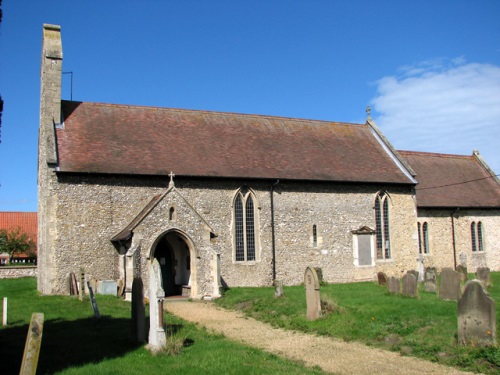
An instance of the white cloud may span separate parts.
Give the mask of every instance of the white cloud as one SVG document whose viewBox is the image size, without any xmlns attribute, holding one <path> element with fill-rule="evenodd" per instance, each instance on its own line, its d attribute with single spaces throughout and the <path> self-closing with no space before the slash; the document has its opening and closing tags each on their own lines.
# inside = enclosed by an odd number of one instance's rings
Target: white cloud
<svg viewBox="0 0 500 375">
<path fill-rule="evenodd" d="M 442 59 L 422 62 L 418 64 L 401 68 L 402 75 L 384 77 L 377 82 L 377 96 L 372 100 L 373 116 L 377 124 L 397 149 L 470 155 L 474 149 L 478 149 L 489 165 L 496 173 L 500 173 L 500 66 L 476 63 L 466 63 L 463 56 L 449 61 Z"/>
</svg>

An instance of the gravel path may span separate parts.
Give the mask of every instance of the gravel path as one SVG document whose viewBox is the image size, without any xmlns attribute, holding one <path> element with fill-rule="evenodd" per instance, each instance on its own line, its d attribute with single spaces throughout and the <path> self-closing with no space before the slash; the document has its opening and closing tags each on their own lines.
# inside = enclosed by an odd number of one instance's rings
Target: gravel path
<svg viewBox="0 0 500 375">
<path fill-rule="evenodd" d="M 293 360 L 301 361 L 308 366 L 320 366 L 324 371 L 338 374 L 472 374 L 415 358 L 402 356 L 396 353 L 368 347 L 362 344 L 349 342 L 292 331 L 274 328 L 269 325 L 244 316 L 241 312 L 227 310 L 220 308 L 209 302 L 178 301 L 165 303 L 165 309 L 169 312 L 191 322 L 204 326 L 210 331 L 223 334 L 228 338 L 238 341 Z"/>
</svg>

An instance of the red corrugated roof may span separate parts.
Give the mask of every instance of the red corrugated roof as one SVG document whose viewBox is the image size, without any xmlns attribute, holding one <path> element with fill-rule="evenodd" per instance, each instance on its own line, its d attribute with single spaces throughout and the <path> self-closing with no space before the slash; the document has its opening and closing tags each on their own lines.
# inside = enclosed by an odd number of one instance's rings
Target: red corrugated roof
<svg viewBox="0 0 500 375">
<path fill-rule="evenodd" d="M 418 182 L 416 189 L 417 206 L 422 207 L 444 207 L 455 208 L 459 207 L 468 208 L 500 208 L 500 186 L 495 178 L 479 161 L 473 154 L 468 156 L 405 151 L 398 151 L 408 162 L 417 174 L 416 178 Z"/>
<path fill-rule="evenodd" d="M 363 125 L 266 116 L 161 108 L 73 102 L 62 101 L 64 127 L 56 130 L 60 172 L 154 175 L 166 175 L 172 171 L 178 176 L 280 179 L 359 182 L 373 182 L 407 184 L 412 183 L 378 141 L 369 125 Z"/>
<path fill-rule="evenodd" d="M 18 227 L 29 236 L 33 241 L 37 241 L 37 212 L 0 212 L 0 228 L 10 230 Z"/>
</svg>

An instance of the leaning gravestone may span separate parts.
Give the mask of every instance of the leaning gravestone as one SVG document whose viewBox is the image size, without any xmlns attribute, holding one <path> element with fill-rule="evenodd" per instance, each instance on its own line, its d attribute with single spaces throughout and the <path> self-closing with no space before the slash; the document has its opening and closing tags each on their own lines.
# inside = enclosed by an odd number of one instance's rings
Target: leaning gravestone
<svg viewBox="0 0 500 375">
<path fill-rule="evenodd" d="M 387 275 L 383 272 L 378 272 L 377 275 L 377 280 L 379 285 L 384 286 L 387 284 Z"/>
<path fill-rule="evenodd" d="M 401 290 L 400 281 L 400 279 L 396 277 L 389 277 L 387 280 L 387 288 L 389 293 L 392 294 L 400 294 Z"/>
<path fill-rule="evenodd" d="M 87 282 L 91 304 L 94 312 L 94 316 L 96 319 L 100 319 L 101 317 L 97 304 L 93 290 L 90 284 L 90 282 Z"/>
<path fill-rule="evenodd" d="M 29 327 L 20 371 L 20 375 L 35 375 L 38 363 L 41 346 L 41 342 L 43 333 L 44 317 L 44 313 L 33 313 Z"/>
<path fill-rule="evenodd" d="M 495 303 L 483 288 L 480 281 L 476 280 L 472 280 L 467 283 L 463 294 L 458 303 L 458 341 L 464 345 L 485 346 L 496 345 L 496 310 Z"/>
<path fill-rule="evenodd" d="M 69 279 L 70 295 L 77 295 L 79 294 L 77 278 L 74 272 L 71 272 L 69 275 Z"/>
<path fill-rule="evenodd" d="M 459 273 L 450 268 L 443 268 L 441 272 L 441 277 L 439 289 L 439 298 L 443 300 L 452 300 L 457 301 L 460 296 L 460 283 L 461 277 Z"/>
<path fill-rule="evenodd" d="M 405 275 L 403 276 L 402 281 L 402 294 L 411 297 L 418 297 L 418 286 L 417 277 L 415 277 L 414 273 L 410 273 L 410 271 Z"/>
<path fill-rule="evenodd" d="M 428 267 L 425 269 L 424 278 L 424 287 L 426 292 L 433 292 L 433 293 L 437 292 L 437 275 L 436 268 L 434 267 Z"/>
<path fill-rule="evenodd" d="M 456 271 L 460 274 L 460 278 L 461 282 L 464 282 L 468 280 L 468 274 L 467 267 L 463 265 L 459 265 L 456 267 Z"/>
<path fill-rule="evenodd" d="M 478 279 L 482 284 L 485 289 L 486 289 L 491 286 L 490 271 L 491 270 L 487 267 L 478 267 L 476 271 L 476 279 Z"/>
<path fill-rule="evenodd" d="M 275 298 L 280 298 L 280 297 L 284 296 L 283 283 L 283 281 L 281 280 L 274 280 L 275 294 Z"/>
<path fill-rule="evenodd" d="M 315 269 L 311 267 L 307 267 L 305 271 L 304 277 L 304 281 L 306 293 L 307 311 L 307 320 L 314 320 L 318 319 L 321 315 L 320 285 L 319 280 L 317 273 Z"/>
<path fill-rule="evenodd" d="M 143 283 L 141 278 L 134 278 L 132 285 L 132 309 L 131 313 L 132 327 L 132 334 L 134 339 L 138 342 L 144 342 L 146 339 L 145 309 L 144 300 Z"/>
</svg>

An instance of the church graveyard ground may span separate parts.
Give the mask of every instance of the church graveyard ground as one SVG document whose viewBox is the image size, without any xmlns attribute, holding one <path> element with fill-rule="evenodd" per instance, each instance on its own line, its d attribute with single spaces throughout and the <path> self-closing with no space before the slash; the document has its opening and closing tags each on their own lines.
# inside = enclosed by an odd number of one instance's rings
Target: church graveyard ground
<svg viewBox="0 0 500 375">
<path fill-rule="evenodd" d="M 323 310 L 320 318 L 313 321 L 307 321 L 304 287 L 284 286 L 285 298 L 274 299 L 273 288 L 236 288 L 227 290 L 223 299 L 215 301 L 220 306 L 235 308 L 256 319 L 269 323 L 274 326 L 294 329 L 307 332 L 314 332 L 322 336 L 333 336 L 349 341 L 359 341 L 373 346 L 400 352 L 405 355 L 418 356 L 441 363 L 457 366 L 462 369 L 471 369 L 485 373 L 495 373 L 500 371 L 500 362 L 494 359 L 495 355 L 500 357 L 500 349 L 495 347 L 483 348 L 460 345 L 457 339 L 458 331 L 458 309 L 456 300 L 441 300 L 436 292 L 425 292 L 423 283 L 419 283 L 420 293 L 417 299 L 397 294 L 390 294 L 387 289 L 376 282 L 357 284 L 329 284 L 321 285 L 321 300 L 331 301 L 336 308 L 329 312 Z M 493 288 L 488 291 L 493 299 L 500 299 L 500 288 L 495 289 L 495 281 L 500 282 L 500 273 L 491 273 Z M 475 356 L 490 358 L 491 363 L 474 360 L 475 364 L 470 367 L 459 367 Z M 441 277 L 436 277 L 437 282 Z"/>
</svg>

